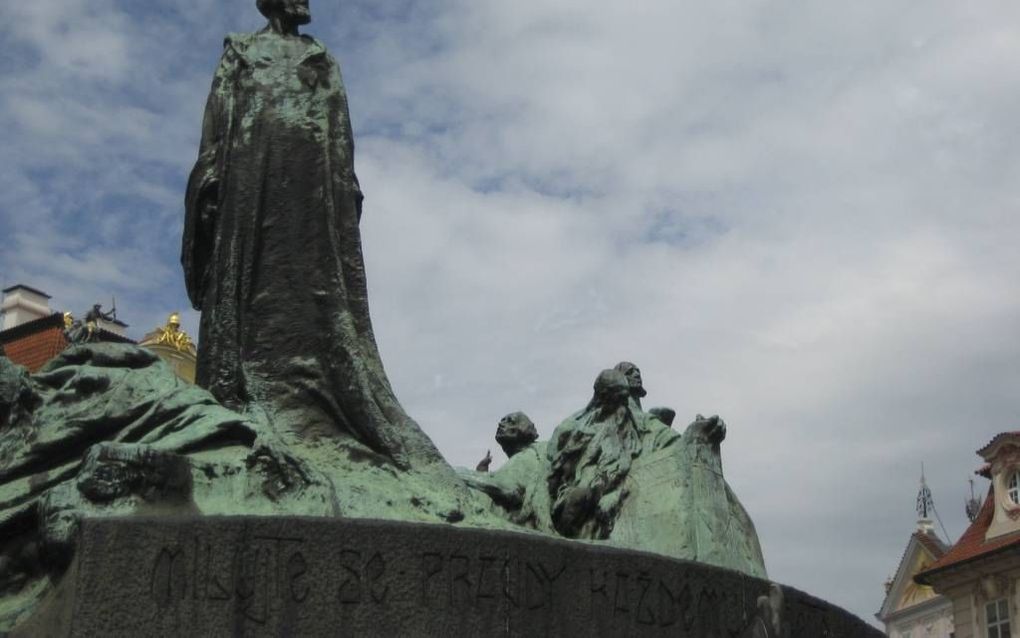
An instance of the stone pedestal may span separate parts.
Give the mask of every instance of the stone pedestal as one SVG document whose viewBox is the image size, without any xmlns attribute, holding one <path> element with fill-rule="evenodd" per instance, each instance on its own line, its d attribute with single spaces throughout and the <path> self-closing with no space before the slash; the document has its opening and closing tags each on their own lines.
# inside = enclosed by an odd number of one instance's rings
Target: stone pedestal
<svg viewBox="0 0 1020 638">
<path fill-rule="evenodd" d="M 731 571 L 647 554 L 526 534 L 393 522 L 312 518 L 209 517 L 176 519 L 158 518 L 88 519 L 82 522 L 76 557 L 58 587 L 12 635 L 19 636 L 420 636 L 653 636 L 740 637 L 756 623 L 756 599 L 768 591 L 769 583 Z M 883 635 L 847 612 L 793 589 L 784 587 L 783 637 L 877 637 Z"/>
</svg>

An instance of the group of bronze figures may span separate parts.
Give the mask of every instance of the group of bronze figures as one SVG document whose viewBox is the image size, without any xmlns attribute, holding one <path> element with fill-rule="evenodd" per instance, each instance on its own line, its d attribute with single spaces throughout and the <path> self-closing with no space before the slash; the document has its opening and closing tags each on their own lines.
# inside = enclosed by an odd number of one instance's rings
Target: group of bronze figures
<svg viewBox="0 0 1020 638">
<path fill-rule="evenodd" d="M 594 381 L 593 396 L 585 408 L 569 417 L 558 426 L 549 441 L 539 441 L 536 426 L 524 412 L 514 412 L 503 417 L 498 424 L 495 438 L 509 460 L 495 472 L 488 471 L 489 454 L 474 472 L 461 472 L 468 484 L 485 493 L 517 524 L 571 538 L 609 539 L 621 506 L 628 494 L 624 482 L 635 459 L 668 447 L 680 439 L 680 434 L 671 429 L 674 411 L 669 408 L 642 409 L 641 400 L 646 394 L 639 368 L 631 362 L 622 362 L 611 369 L 603 370 Z M 721 419 L 711 417 L 725 431 Z"/>
<path fill-rule="evenodd" d="M 645 410 L 642 405 L 646 392 L 639 367 L 625 361 L 603 371 L 595 379 L 592 398 L 586 406 L 559 423 L 549 440 L 540 442 L 536 426 L 524 412 L 508 413 L 497 425 L 496 440 L 508 458 L 505 464 L 490 473 L 491 453 L 473 470 L 460 469 L 459 474 L 470 487 L 488 496 L 495 510 L 515 525 L 568 538 L 609 541 L 619 545 L 715 564 L 765 578 L 766 572 L 754 524 L 722 476 L 721 449 L 727 426 L 719 416 L 697 416 L 682 434 L 672 429 L 675 411 L 664 406 Z"/>
</svg>

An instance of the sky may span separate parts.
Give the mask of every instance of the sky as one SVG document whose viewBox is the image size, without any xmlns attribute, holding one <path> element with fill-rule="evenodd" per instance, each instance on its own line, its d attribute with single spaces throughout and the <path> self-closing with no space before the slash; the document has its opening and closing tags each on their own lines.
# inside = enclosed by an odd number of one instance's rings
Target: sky
<svg viewBox="0 0 1020 638">
<path fill-rule="evenodd" d="M 1020 4 L 1005 1 L 899 0 L 829 3 L 808 0 L 643 0 L 639 4 L 592 0 L 311 0 L 314 22 L 304 30 L 323 41 L 342 65 L 356 139 L 356 169 L 366 196 L 362 229 L 375 334 L 397 395 L 454 465 L 472 466 L 490 449 L 503 462 L 493 437 L 500 416 L 524 409 L 546 438 L 563 418 L 586 404 L 598 371 L 627 359 L 642 367 L 649 404 L 672 406 L 680 428 L 699 414 L 720 414 L 729 426 L 722 457 L 728 481 L 756 523 L 771 578 L 834 602 L 871 621 L 917 521 L 914 506 L 922 464 L 950 541 L 967 526 L 963 506 L 980 448 L 997 432 L 1020 429 L 1020 214 Z M 36 0 L 0 3 L 0 279 L 48 291 L 55 309 L 79 312 L 112 298 L 136 338 L 183 310 L 185 328 L 197 334 L 198 314 L 188 308 L 179 261 L 185 182 L 196 157 L 202 112 L 225 32 L 258 30 L 263 22 L 251 0 Z"/>
</svg>

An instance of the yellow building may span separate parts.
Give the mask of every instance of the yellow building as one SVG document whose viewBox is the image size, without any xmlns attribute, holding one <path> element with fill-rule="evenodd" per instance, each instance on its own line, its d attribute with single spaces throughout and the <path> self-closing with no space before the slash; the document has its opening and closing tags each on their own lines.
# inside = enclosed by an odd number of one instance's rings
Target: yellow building
<svg viewBox="0 0 1020 638">
<path fill-rule="evenodd" d="M 172 313 L 168 318 L 166 325 L 147 334 L 139 344 L 155 353 L 166 361 L 180 378 L 190 383 L 195 383 L 196 357 L 196 348 L 189 335 L 180 328 L 180 316 L 176 313 Z"/>
</svg>

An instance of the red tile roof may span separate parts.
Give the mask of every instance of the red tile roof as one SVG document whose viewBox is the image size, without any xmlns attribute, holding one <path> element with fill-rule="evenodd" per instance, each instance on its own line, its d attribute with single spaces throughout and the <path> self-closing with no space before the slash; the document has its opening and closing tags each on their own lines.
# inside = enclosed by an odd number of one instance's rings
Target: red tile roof
<svg viewBox="0 0 1020 638">
<path fill-rule="evenodd" d="M 24 366 L 32 373 L 36 372 L 51 359 L 62 351 L 68 345 L 64 333 L 64 318 L 59 312 L 24 323 L 0 332 L 0 356 L 5 356 L 15 363 Z M 131 339 L 100 327 L 99 341 L 121 343 L 136 343 Z"/>
<path fill-rule="evenodd" d="M 1016 437 L 1020 437 L 1020 431 L 1012 431 L 1010 432 L 1003 432 L 998 434 L 987 444 L 976 452 L 981 456 L 985 457 L 987 453 L 991 451 L 990 448 L 991 448 L 1005 438 Z"/>
<path fill-rule="evenodd" d="M 1020 533 L 1016 533 L 994 538 L 986 541 L 985 537 L 993 519 L 994 511 L 994 495 L 991 486 L 981 509 L 975 520 L 955 545 L 944 555 L 926 570 L 918 574 L 914 579 L 923 584 L 930 584 L 930 576 L 963 563 L 968 562 L 1013 546 L 1020 546 Z"/>
<path fill-rule="evenodd" d="M 62 327 L 50 326 L 33 333 L 25 335 L 2 344 L 4 355 L 16 364 L 24 366 L 32 373 L 38 371 L 41 367 L 65 348 L 67 343 L 63 333 Z"/>
<path fill-rule="evenodd" d="M 923 546 L 927 549 L 936 560 L 940 559 L 948 550 L 949 548 L 944 542 L 933 533 L 928 533 L 918 530 L 913 535 L 919 542 Z"/>
</svg>

